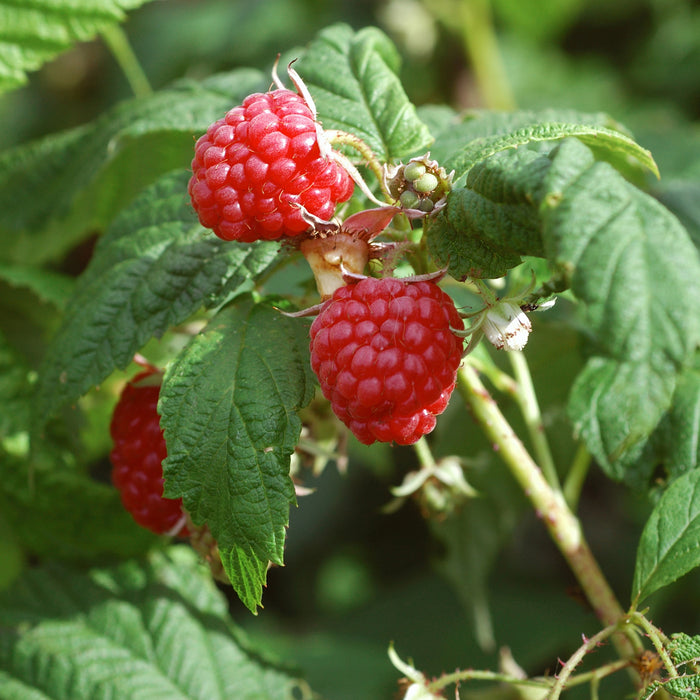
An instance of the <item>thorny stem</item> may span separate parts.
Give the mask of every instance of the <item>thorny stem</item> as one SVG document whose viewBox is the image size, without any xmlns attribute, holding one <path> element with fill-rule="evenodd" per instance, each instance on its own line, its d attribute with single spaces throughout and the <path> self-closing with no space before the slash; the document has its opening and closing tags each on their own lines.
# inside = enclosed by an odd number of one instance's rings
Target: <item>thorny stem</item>
<svg viewBox="0 0 700 700">
<path fill-rule="evenodd" d="M 539 688 L 545 690 L 550 687 L 550 683 L 545 679 L 541 679 L 521 678 L 507 674 L 484 670 L 469 669 L 467 670 L 460 670 L 442 676 L 434 682 L 429 683 L 428 688 L 431 692 L 438 691 L 454 683 L 473 680 L 502 682 L 518 686 Z"/>
<path fill-rule="evenodd" d="M 522 352 L 514 350 L 507 353 L 510 360 L 520 389 L 515 396 L 524 418 L 534 449 L 535 455 L 549 484 L 557 491 L 561 491 L 558 475 L 547 439 L 540 409 L 526 358 Z"/>
<path fill-rule="evenodd" d="M 470 669 L 466 670 L 458 670 L 452 673 L 443 675 L 436 680 L 428 684 L 428 690 L 432 692 L 439 691 L 452 684 L 474 680 L 500 682 L 518 686 L 539 688 L 543 690 L 553 689 L 551 678 L 522 678 L 508 674 L 482 670 Z M 591 671 L 568 677 L 567 687 L 569 688 L 587 683 L 596 683 L 601 679 L 623 669 L 629 665 L 629 660 L 619 660 L 605 665 Z"/>
<path fill-rule="evenodd" d="M 129 84 L 132 91 L 136 97 L 145 97 L 152 94 L 152 89 L 146 76 L 140 64 L 129 43 L 127 36 L 121 27 L 117 23 L 106 26 L 101 33 L 103 38 L 119 65 Z"/>
<path fill-rule="evenodd" d="M 584 638 L 584 642 L 565 663 L 557 675 L 554 684 L 544 700 L 557 700 L 566 686 L 574 670 L 588 653 L 594 649 L 616 632 L 627 622 L 622 621 L 607 627 L 589 639 Z"/>
<path fill-rule="evenodd" d="M 565 499 L 570 508 L 575 512 L 584 481 L 591 463 L 591 457 L 590 453 L 583 442 L 581 442 L 574 457 L 573 461 L 566 478 L 563 489 Z"/>
<path fill-rule="evenodd" d="M 606 626 L 615 625 L 625 614 L 598 565 L 583 535 L 579 521 L 566 504 L 562 494 L 552 488 L 482 383 L 475 369 L 467 361 L 459 371 L 458 382 L 459 388 L 475 418 L 506 464 L 548 529 L 552 538 L 571 568 L 600 621 Z M 635 656 L 635 649 L 631 639 L 622 634 L 614 634 L 613 641 L 622 659 Z M 629 636 L 634 633 L 629 630 L 624 630 Z"/>
</svg>

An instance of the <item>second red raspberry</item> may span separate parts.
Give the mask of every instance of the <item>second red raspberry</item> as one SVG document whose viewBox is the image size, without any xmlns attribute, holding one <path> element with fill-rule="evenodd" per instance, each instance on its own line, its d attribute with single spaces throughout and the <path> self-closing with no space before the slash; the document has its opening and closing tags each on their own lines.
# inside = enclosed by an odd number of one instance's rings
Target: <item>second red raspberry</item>
<svg viewBox="0 0 700 700">
<path fill-rule="evenodd" d="M 300 205 L 315 216 L 325 220 L 331 219 L 338 203 L 349 199 L 355 186 L 345 169 L 323 155 L 318 140 L 317 125 L 313 114 L 301 95 L 286 89 L 277 89 L 264 94 L 258 93 L 248 96 L 241 105 L 229 111 L 225 117 L 215 122 L 196 143 L 189 192 L 194 207 L 203 226 L 210 228 L 222 239 L 249 242 L 262 239 L 275 240 L 296 236 L 311 228 L 301 214 Z"/>
<path fill-rule="evenodd" d="M 452 331 L 464 329 L 464 325 L 450 297 L 432 282 L 407 282 L 392 278 L 379 279 L 368 278 L 337 290 L 311 326 L 311 362 L 324 394 L 331 402 L 333 410 L 361 442 L 370 444 L 376 441 L 412 444 L 435 427 L 437 415 L 444 411 L 455 385 L 456 375 L 461 359 L 463 341 Z"/>
<path fill-rule="evenodd" d="M 114 447 L 110 455 L 113 466 L 112 479 L 121 496 L 122 503 L 138 524 L 158 534 L 170 533 L 185 537 L 188 533 L 182 508 L 182 500 L 164 498 L 162 462 L 167 456 L 165 440 L 160 425 L 157 410 L 160 388 L 157 375 L 150 369 L 136 376 L 124 389 L 114 410 L 110 427 Z"/>
</svg>

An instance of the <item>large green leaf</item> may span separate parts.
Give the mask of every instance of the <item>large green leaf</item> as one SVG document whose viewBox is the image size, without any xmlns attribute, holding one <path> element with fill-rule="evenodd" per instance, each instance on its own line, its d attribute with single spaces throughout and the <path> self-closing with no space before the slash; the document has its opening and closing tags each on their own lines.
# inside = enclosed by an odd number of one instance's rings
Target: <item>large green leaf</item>
<svg viewBox="0 0 700 700">
<path fill-rule="evenodd" d="M 638 604 L 651 594 L 674 581 L 700 565 L 700 549 L 697 544 L 700 539 L 700 470 L 694 469 L 675 480 L 668 488 L 656 505 L 643 530 L 638 549 L 632 589 L 632 598 Z"/>
<path fill-rule="evenodd" d="M 601 465 L 615 478 L 621 478 L 627 465 L 639 456 L 640 450 L 670 404 L 678 372 L 690 361 L 700 338 L 700 318 L 697 313 L 697 299 L 700 294 L 700 260 L 687 232 L 670 212 L 652 198 L 629 183 L 607 163 L 597 162 L 588 148 L 574 139 L 563 142 L 552 154 L 552 166 L 547 172 L 542 191 L 543 236 L 548 258 L 569 283 L 574 294 L 582 302 L 586 324 L 595 337 L 594 355 L 571 392 L 570 413 L 575 425 Z"/>
<path fill-rule="evenodd" d="M 626 474 L 629 466 L 639 457 L 647 441 L 671 403 L 677 376 L 690 361 L 700 338 L 700 318 L 695 309 L 700 292 L 700 262 L 697 251 L 682 225 L 663 205 L 637 188 L 578 139 L 567 139 L 550 147 L 532 144 L 494 154 L 470 167 L 464 187 L 452 190 L 445 208 L 426 224 L 428 247 L 438 265 L 447 266 L 451 276 L 489 277 L 501 275 L 519 263 L 522 255 L 544 256 L 550 262 L 561 286 L 571 289 L 581 304 L 583 319 L 593 339 L 589 349 L 593 356 L 575 383 L 568 410 L 576 428 L 601 465 L 615 478 L 641 479 L 641 475 Z"/>
<path fill-rule="evenodd" d="M 414 154 L 427 148 L 433 138 L 418 117 L 415 108 L 408 99 L 397 75 L 400 61 L 395 46 L 381 31 L 370 26 L 355 33 L 349 26 L 338 24 L 323 30 L 311 44 L 299 62 L 298 69 L 314 98 L 324 129 L 338 129 L 352 133 L 364 140 L 378 156 L 387 162 Z"/>
<path fill-rule="evenodd" d="M 91 263 L 79 280 L 60 328 L 48 350 L 40 374 L 35 405 L 38 425 L 49 417 L 62 405 L 75 400 L 118 368 L 126 367 L 134 355 L 151 337 L 162 335 L 169 327 L 186 319 L 200 308 L 216 306 L 241 290 L 250 288 L 251 283 L 277 256 L 278 244 L 266 242 L 246 245 L 222 241 L 204 230 L 199 224 L 186 196 L 187 172 L 178 172 L 166 176 L 149 188 L 117 218 L 107 234 L 100 240 Z"/>
<path fill-rule="evenodd" d="M 82 0 L 78 2 L 67 0 L 32 0 L 32 2 L 18 3 L 11 0 L 0 0 L 0 93 L 17 87 L 27 82 L 26 72 L 34 70 L 77 42 L 89 40 L 109 26 L 125 19 L 125 11 L 142 5 L 149 0 Z"/>
<path fill-rule="evenodd" d="M 104 698 L 167 700 L 289 700 L 295 680 L 245 645 L 226 612 L 226 602 L 192 552 L 181 546 L 163 553 L 154 553 L 147 562 L 130 562 L 113 569 L 95 569 L 86 574 L 53 565 L 27 572 L 11 591 L 0 597 L 0 694 L 4 700 L 94 700 Z"/>
<path fill-rule="evenodd" d="M 425 229 L 429 252 L 439 267 L 448 267 L 450 275 L 458 279 L 501 277 L 511 268 L 520 264 L 523 255 L 543 256 L 541 220 L 533 203 L 543 177 L 552 162 L 546 157 L 525 148 L 497 153 L 472 168 L 468 175 L 465 187 L 453 190 L 449 195 L 447 205 L 437 216 L 426 219 Z"/>
<path fill-rule="evenodd" d="M 223 309 L 177 358 L 166 373 L 159 404 L 168 452 L 163 468 L 166 481 L 165 496 L 181 498 L 196 524 L 206 523 L 217 541 L 225 570 L 242 601 L 253 611 L 259 606 L 269 562 L 281 565 L 290 504 L 296 499 L 289 473 L 290 457 L 300 436 L 301 424 L 296 412 L 313 396 L 314 380 L 308 356 L 308 323 L 286 317 L 272 307 L 247 300 Z"/>
<path fill-rule="evenodd" d="M 230 73 L 214 76 L 202 82 L 182 81 L 149 97 L 135 99 L 122 103 L 88 125 L 8 150 L 0 158 L 0 259 L 35 264 L 56 258 L 87 233 L 104 228 L 120 210 L 145 186 L 167 171 L 187 166 L 193 157 L 194 138 L 252 91 L 265 89 L 270 82 L 257 71 L 238 70 Z"/>
<path fill-rule="evenodd" d="M 574 136 L 591 148 L 598 159 L 608 161 L 626 175 L 638 179 L 642 169 L 647 169 L 658 175 L 658 169 L 650 153 L 641 147 L 625 132 L 623 127 L 603 113 L 589 114 L 566 110 L 544 110 L 539 112 L 523 111 L 510 113 L 490 112 L 469 112 L 463 117 L 444 124 L 444 128 L 436 134 L 436 140 L 431 149 L 432 153 L 448 171 L 455 170 L 455 181 L 460 182 L 473 166 L 498 152 L 528 144 L 560 140 Z"/>
</svg>

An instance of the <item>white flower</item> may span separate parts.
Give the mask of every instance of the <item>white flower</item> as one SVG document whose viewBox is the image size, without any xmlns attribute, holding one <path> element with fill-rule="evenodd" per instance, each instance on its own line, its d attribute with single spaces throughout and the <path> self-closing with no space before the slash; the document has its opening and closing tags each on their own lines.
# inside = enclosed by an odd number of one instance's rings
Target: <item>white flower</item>
<svg viewBox="0 0 700 700">
<path fill-rule="evenodd" d="M 527 343 L 529 335 L 532 329 L 531 323 L 528 317 L 519 306 L 506 301 L 502 301 L 489 308 L 483 321 L 482 328 L 487 338 L 497 349 L 514 350 L 522 350 Z"/>
<path fill-rule="evenodd" d="M 402 700 L 444 700 L 444 697 L 436 695 L 430 692 L 426 685 L 418 683 L 412 683 L 408 688 Z"/>
</svg>

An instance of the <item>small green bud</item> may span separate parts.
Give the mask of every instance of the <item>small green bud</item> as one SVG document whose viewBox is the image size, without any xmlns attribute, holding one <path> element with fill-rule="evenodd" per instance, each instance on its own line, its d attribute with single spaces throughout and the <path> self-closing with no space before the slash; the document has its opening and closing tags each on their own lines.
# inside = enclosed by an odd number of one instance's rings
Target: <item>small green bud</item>
<svg viewBox="0 0 700 700">
<path fill-rule="evenodd" d="M 404 175 L 405 179 L 412 182 L 418 179 L 426 173 L 426 166 L 422 163 L 414 161 L 407 164 L 404 169 Z"/>
<path fill-rule="evenodd" d="M 435 190 L 439 182 L 437 177 L 431 173 L 426 172 L 414 182 L 414 189 L 420 193 L 429 193 Z"/>
</svg>

